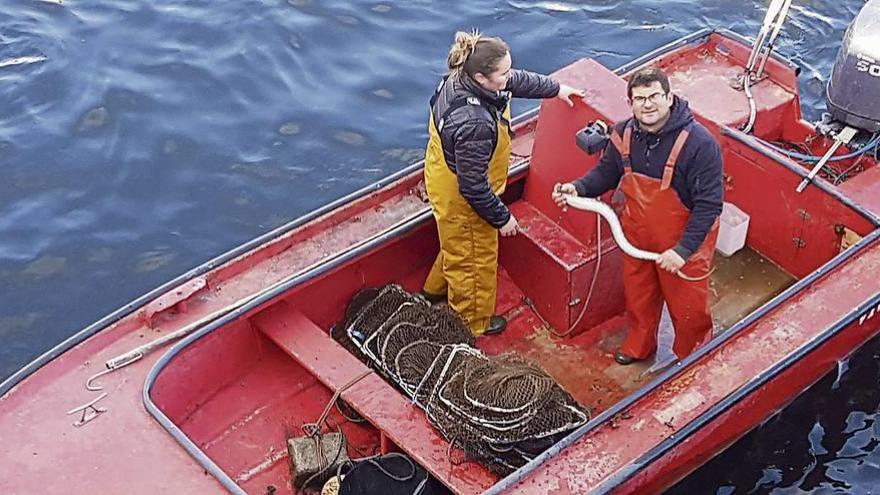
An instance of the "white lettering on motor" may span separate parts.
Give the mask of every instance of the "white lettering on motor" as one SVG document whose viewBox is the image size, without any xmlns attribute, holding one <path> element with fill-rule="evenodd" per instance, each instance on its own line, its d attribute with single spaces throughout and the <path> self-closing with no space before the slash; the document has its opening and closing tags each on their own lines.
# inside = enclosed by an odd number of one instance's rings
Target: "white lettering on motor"
<svg viewBox="0 0 880 495">
<path fill-rule="evenodd" d="M 874 58 L 861 54 L 857 54 L 858 59 L 856 63 L 856 67 L 858 71 L 865 72 L 872 76 L 876 77 L 880 77 L 880 66 Z"/>
</svg>

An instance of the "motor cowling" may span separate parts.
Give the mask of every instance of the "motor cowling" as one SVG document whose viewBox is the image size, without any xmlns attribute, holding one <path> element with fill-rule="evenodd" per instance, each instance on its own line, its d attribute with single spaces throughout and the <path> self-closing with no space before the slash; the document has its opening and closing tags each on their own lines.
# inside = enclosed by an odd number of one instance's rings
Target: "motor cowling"
<svg viewBox="0 0 880 495">
<path fill-rule="evenodd" d="M 827 105 L 833 119 L 854 127 L 871 132 L 880 131 L 880 0 L 869 0 L 849 26 L 845 34 L 843 44 L 838 54 L 827 88 Z"/>
</svg>

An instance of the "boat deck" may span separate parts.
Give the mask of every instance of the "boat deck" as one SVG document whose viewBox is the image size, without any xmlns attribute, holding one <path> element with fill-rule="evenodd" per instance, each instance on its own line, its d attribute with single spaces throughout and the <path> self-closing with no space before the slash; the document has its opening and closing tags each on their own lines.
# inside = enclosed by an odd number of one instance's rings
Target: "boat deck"
<svg viewBox="0 0 880 495">
<path fill-rule="evenodd" d="M 238 331 L 236 346 L 243 368 L 249 370 L 206 399 L 179 425 L 247 491 L 262 492 L 271 484 L 281 493 L 288 493 L 291 487 L 272 482 L 289 477 L 285 439 L 303 435 L 301 426 L 316 419 L 336 390 L 367 368 L 331 341 L 327 328 L 320 328 L 293 306 L 282 304 L 250 321 L 255 332 Z M 613 353 L 625 336 L 626 322 L 622 313 L 566 339 L 553 336 L 548 326 L 526 300 L 523 292 L 503 267 L 499 270 L 498 312 L 509 317 L 509 329 L 501 335 L 481 338 L 476 343 L 486 354 L 516 353 L 538 363 L 581 403 L 598 414 L 633 392 L 653 377 L 650 361 L 623 367 L 613 362 Z M 347 420 L 337 409 L 331 412 L 330 421 L 344 432 L 354 454 L 367 455 L 398 448 L 406 451 L 460 493 L 478 493 L 493 483 L 491 474 L 472 465 L 454 465 L 449 460 L 445 444 L 418 408 L 409 407 L 405 397 L 374 374 L 341 396 L 369 421 L 363 425 Z M 722 329 L 788 286 L 795 280 L 748 247 L 730 258 L 719 258 L 713 278 L 713 308 Z M 409 290 L 418 290 L 429 268 L 425 264 L 396 280 Z M 227 419 L 223 422 L 210 421 L 220 417 Z M 307 354 L 319 350 L 321 355 Z"/>
<path fill-rule="evenodd" d="M 722 332 L 794 283 L 796 279 L 761 254 L 747 246 L 727 259 L 716 253 L 714 264 L 715 270 L 710 279 L 710 295 L 716 334 Z"/>
<path fill-rule="evenodd" d="M 507 316 L 509 327 L 503 334 L 477 339 L 477 346 L 487 354 L 494 355 L 512 352 L 538 363 L 551 375 L 581 404 L 590 408 L 595 415 L 621 400 L 653 377 L 655 361 L 650 360 L 623 367 L 614 362 L 613 355 L 625 337 L 626 321 L 624 314 L 616 315 L 594 327 L 576 332 L 570 337 L 556 337 L 553 332 L 564 332 L 566 329 L 552 329 L 530 305 L 523 291 L 503 268 L 499 269 L 497 313 Z M 795 282 L 795 279 L 760 254 L 747 247 L 727 258 L 716 254 L 715 270 L 711 277 L 711 303 L 718 334 Z M 422 267 L 400 280 L 402 285 L 412 291 L 419 290 L 428 268 Z M 661 360 L 671 352 L 664 344 L 671 346 L 671 335 L 661 335 L 658 354 Z"/>
</svg>

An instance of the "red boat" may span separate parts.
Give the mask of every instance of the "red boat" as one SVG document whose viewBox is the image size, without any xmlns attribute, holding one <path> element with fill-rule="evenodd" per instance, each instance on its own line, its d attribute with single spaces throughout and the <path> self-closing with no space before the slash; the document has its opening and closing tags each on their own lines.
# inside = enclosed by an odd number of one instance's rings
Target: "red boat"
<svg viewBox="0 0 880 495">
<path fill-rule="evenodd" d="M 592 409 L 592 419 L 511 475 L 499 479 L 479 463 L 450 461 L 449 444 L 411 400 L 332 339 L 328 332 L 357 290 L 393 283 L 418 291 L 439 247 L 419 163 L 196 268 L 78 333 L 0 385 L 0 493 L 16 493 L 293 493 L 286 440 L 317 419 L 336 393 L 367 422 L 357 423 L 330 412 L 350 444 L 365 452 L 404 452 L 456 494 L 526 493 L 530 494 L 657 493 L 670 486 L 779 410 L 880 330 L 880 241 L 880 174 L 874 150 L 852 156 L 855 146 L 839 146 L 834 164 L 797 191 L 811 170 L 789 156 L 825 154 L 839 138 L 823 135 L 801 118 L 795 66 L 768 52 L 762 76 L 749 83 L 756 109 L 750 134 L 738 130 L 751 121 L 746 93 L 734 83 L 749 63 L 753 44 L 730 32 L 700 31 L 612 71 L 587 58 L 576 62 L 553 75 L 566 84 L 587 89 L 587 98 L 572 109 L 555 99 L 518 118 L 506 199 L 524 232 L 501 241 L 498 308 L 511 321 L 505 334 L 477 339 L 477 347 L 489 356 L 511 351 L 541 365 L 577 402 Z M 659 372 L 614 363 L 613 353 L 625 334 L 620 250 L 604 226 L 598 247 L 595 214 L 577 211 L 562 212 L 550 200 L 552 184 L 580 176 L 597 162 L 576 147 L 574 136 L 589 120 L 619 121 L 630 115 L 625 96 L 626 76 L 646 64 L 661 67 L 724 149 L 726 199 L 751 216 L 745 248 L 728 258 L 717 257 L 712 282 L 717 331 L 711 341 L 684 360 Z M 163 353 L 137 352 L 119 360 L 112 359 L 161 336 L 188 334 Z M 596 288 L 585 316 L 569 337 L 553 336 L 576 322 L 598 266 Z M 796 143 L 799 155 L 787 151 L 783 143 Z"/>
</svg>

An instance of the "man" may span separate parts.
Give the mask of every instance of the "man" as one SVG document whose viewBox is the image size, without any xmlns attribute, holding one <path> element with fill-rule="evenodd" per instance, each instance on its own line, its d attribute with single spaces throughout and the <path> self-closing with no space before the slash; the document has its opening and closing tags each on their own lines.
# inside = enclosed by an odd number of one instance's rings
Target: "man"
<svg viewBox="0 0 880 495">
<path fill-rule="evenodd" d="M 627 95 L 634 116 L 614 126 L 612 137 L 595 169 L 573 183 L 557 184 L 553 193 L 554 200 L 562 207 L 565 193 L 594 198 L 618 186 L 625 201 L 621 219 L 624 232 L 632 244 L 644 250 L 660 253 L 657 263 L 639 260 L 624 254 L 624 289 L 629 328 L 624 344 L 615 354 L 615 360 L 622 365 L 645 359 L 655 353 L 657 345 L 657 329 L 665 301 L 675 329 L 674 353 L 681 359 L 690 354 L 709 334 L 713 326 L 709 303 L 708 279 L 723 199 L 722 161 L 719 144 L 705 127 L 696 122 L 685 100 L 671 93 L 667 76 L 659 69 L 647 68 L 638 71 L 628 80 Z"/>
</svg>

